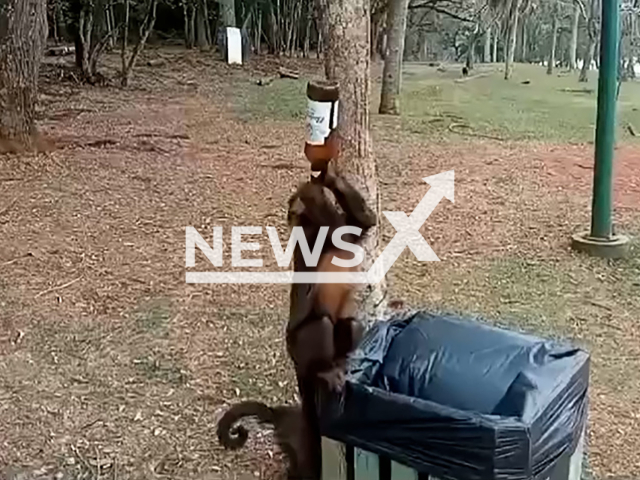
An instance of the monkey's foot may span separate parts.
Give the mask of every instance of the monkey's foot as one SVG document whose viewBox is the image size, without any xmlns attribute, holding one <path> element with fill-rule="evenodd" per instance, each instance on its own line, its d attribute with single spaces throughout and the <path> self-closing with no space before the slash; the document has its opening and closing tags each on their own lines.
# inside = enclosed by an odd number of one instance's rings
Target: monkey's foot
<svg viewBox="0 0 640 480">
<path fill-rule="evenodd" d="M 346 377 L 344 372 L 342 368 L 337 367 L 329 371 L 318 373 L 318 377 L 322 378 L 326 382 L 328 386 L 329 390 L 337 393 L 341 392 L 346 382 Z"/>
</svg>

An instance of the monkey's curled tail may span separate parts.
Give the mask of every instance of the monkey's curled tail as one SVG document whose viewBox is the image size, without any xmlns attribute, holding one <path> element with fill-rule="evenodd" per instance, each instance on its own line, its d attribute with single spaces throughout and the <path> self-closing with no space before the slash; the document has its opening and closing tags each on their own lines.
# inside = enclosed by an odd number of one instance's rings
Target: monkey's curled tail
<svg viewBox="0 0 640 480">
<path fill-rule="evenodd" d="M 234 426 L 240 419 L 249 416 L 255 416 L 262 423 L 274 423 L 274 410 L 262 402 L 252 401 L 246 401 L 231 406 L 218 421 L 217 432 L 218 439 L 223 446 L 228 449 L 238 449 L 244 446 L 248 437 L 248 432 L 246 428 L 241 425 Z"/>
</svg>

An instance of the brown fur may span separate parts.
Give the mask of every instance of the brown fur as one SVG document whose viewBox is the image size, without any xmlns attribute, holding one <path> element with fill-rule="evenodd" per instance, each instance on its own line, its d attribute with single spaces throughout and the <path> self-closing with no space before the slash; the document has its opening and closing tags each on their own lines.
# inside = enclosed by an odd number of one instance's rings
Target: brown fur
<svg viewBox="0 0 640 480">
<path fill-rule="evenodd" d="M 317 479 L 321 468 L 320 430 L 317 420 L 316 399 L 319 386 L 323 385 L 333 390 L 340 390 L 344 383 L 344 372 L 347 356 L 355 347 L 364 329 L 355 320 L 354 284 L 292 284 L 290 317 L 287 327 L 287 350 L 295 365 L 308 441 L 309 456 L 314 474 Z M 343 240 L 356 244 L 376 222 L 375 214 L 369 209 L 359 192 L 343 178 L 335 174 L 330 165 L 319 177 L 302 185 L 290 199 L 288 216 L 289 226 L 302 226 L 310 249 L 314 246 L 321 226 L 329 227 L 317 267 L 306 266 L 299 245 L 294 252 L 294 270 L 327 272 L 352 271 L 359 267 L 345 269 L 331 263 L 333 256 L 349 259 L 353 254 L 337 249 L 331 242 L 332 234 L 336 229 L 346 225 L 362 228 L 361 236 L 344 235 Z M 340 213 L 325 193 L 325 188 L 331 190 L 344 213 Z"/>
</svg>

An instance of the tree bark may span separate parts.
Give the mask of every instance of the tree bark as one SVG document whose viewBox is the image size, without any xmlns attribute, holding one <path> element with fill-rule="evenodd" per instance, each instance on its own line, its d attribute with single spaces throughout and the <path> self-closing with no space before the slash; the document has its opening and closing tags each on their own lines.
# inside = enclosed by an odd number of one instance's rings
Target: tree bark
<svg viewBox="0 0 640 480">
<path fill-rule="evenodd" d="M 336 71 L 335 62 L 333 56 L 333 52 L 331 44 L 332 40 L 329 12 L 329 0 L 315 0 L 316 2 L 318 26 L 319 26 L 319 37 L 320 35 L 319 47 L 321 46 L 324 57 L 325 77 L 329 80 L 334 80 L 336 77 Z"/>
<path fill-rule="evenodd" d="M 222 23 L 224 27 L 236 27 L 235 0 L 220 0 L 220 16 Z"/>
<path fill-rule="evenodd" d="M 578 34 L 580 14 L 581 14 L 579 6 L 576 4 L 574 7 L 574 13 L 571 32 L 569 68 L 572 71 L 576 69 L 577 65 L 576 61 L 577 61 Z"/>
<path fill-rule="evenodd" d="M 521 61 L 525 64 L 528 60 L 528 39 L 527 18 L 523 18 L 521 22 L 522 33 L 521 38 Z"/>
<path fill-rule="evenodd" d="M 590 4 L 588 17 L 587 21 L 588 43 L 583 60 L 583 64 L 580 73 L 578 81 L 584 83 L 588 82 L 588 73 L 594 56 L 595 48 L 598 32 L 598 28 L 595 17 L 598 6 L 598 0 L 591 0 Z"/>
<path fill-rule="evenodd" d="M 484 51 L 484 57 L 483 59 L 485 63 L 490 63 L 492 62 L 491 55 L 491 46 L 492 32 L 492 28 L 490 25 L 486 30 L 485 34 Z"/>
<path fill-rule="evenodd" d="M 189 22 L 188 7 L 187 0 L 182 0 L 181 3 L 183 9 L 184 25 L 184 31 L 185 47 L 188 49 L 192 48 L 189 39 Z"/>
<path fill-rule="evenodd" d="M 189 30 L 189 43 L 190 47 L 188 48 L 193 48 L 195 45 L 195 41 L 196 35 L 195 37 L 196 27 L 196 16 L 197 10 L 195 0 L 190 0 L 190 7 Z"/>
<path fill-rule="evenodd" d="M 496 26 L 493 43 L 492 52 L 492 62 L 497 64 L 498 60 L 498 49 L 499 35 L 499 31 L 500 29 Z"/>
<path fill-rule="evenodd" d="M 336 79 L 340 87 L 340 94 L 338 130 L 342 138 L 342 153 L 336 164 L 338 172 L 345 176 L 363 196 L 370 207 L 379 215 L 380 209 L 377 182 L 377 166 L 373 155 L 369 127 L 370 119 L 369 112 L 371 92 L 370 81 L 370 16 L 368 0 L 332 0 L 329 4 L 328 12 L 330 36 L 330 46 L 336 66 Z M 385 308 L 385 296 L 386 286 L 384 280 L 376 285 L 367 285 L 361 293 L 359 313 L 365 318 L 372 319 L 380 317 Z M 368 270 L 378 256 L 380 222 L 368 232 L 363 241 L 365 257 L 361 267 L 364 271 Z"/>
<path fill-rule="evenodd" d="M 480 27 L 476 26 L 476 30 L 470 35 L 468 39 L 466 59 L 465 63 L 468 70 L 469 71 L 473 70 L 475 63 L 475 48 L 477 39 L 477 35 L 476 31 Z"/>
<path fill-rule="evenodd" d="M 207 38 L 207 33 L 206 29 L 207 19 L 205 16 L 205 0 L 198 0 L 197 9 L 197 41 L 199 49 L 206 51 L 211 47 Z"/>
<path fill-rule="evenodd" d="M 124 87 L 128 86 L 130 75 L 134 67 L 138 57 L 142 50 L 152 30 L 155 23 L 157 6 L 158 0 L 148 0 L 147 12 L 143 22 L 139 28 L 138 40 L 128 61 L 123 66 L 121 85 Z M 123 42 L 123 63 L 126 56 L 126 43 Z"/>
<path fill-rule="evenodd" d="M 519 11 L 521 0 L 513 0 L 511 7 L 508 24 L 508 35 L 506 44 L 505 63 L 505 70 L 504 77 L 507 81 L 511 76 L 516 45 Z"/>
<path fill-rule="evenodd" d="M 205 32 L 207 41 L 210 47 L 214 42 L 212 37 L 211 28 L 209 17 L 208 4 L 208 0 L 202 0 L 203 11 L 204 23 Z"/>
<path fill-rule="evenodd" d="M 556 3 L 552 17 L 552 22 L 551 43 L 548 63 L 546 71 L 547 75 L 552 75 L 555 67 L 555 57 L 557 40 L 558 22 L 558 6 Z"/>
<path fill-rule="evenodd" d="M 38 135 L 35 123 L 35 112 L 37 103 L 39 67 L 48 32 L 46 5 L 46 0 L 5 0 L 0 6 L 0 151 L 19 151 L 23 149 L 31 150 L 38 147 Z"/>
<path fill-rule="evenodd" d="M 400 115 L 400 94 L 402 71 L 402 65 L 408 6 L 409 0 L 391 0 L 389 4 L 389 8 L 387 16 L 387 49 L 384 56 L 384 64 L 381 91 L 381 97 L 379 109 L 380 114 Z"/>
</svg>

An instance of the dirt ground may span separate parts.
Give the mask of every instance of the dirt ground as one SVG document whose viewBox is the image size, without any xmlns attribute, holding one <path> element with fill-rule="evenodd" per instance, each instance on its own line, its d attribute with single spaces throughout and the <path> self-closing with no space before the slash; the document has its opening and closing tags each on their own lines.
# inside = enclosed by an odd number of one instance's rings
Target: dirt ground
<svg viewBox="0 0 640 480">
<path fill-rule="evenodd" d="M 308 173 L 303 153 L 304 122 L 250 121 L 236 114 L 229 91 L 275 68 L 277 60 L 254 62 L 248 70 L 226 67 L 211 57 L 177 50 L 145 53 L 132 88 L 79 86 L 59 68 L 49 65 L 43 74 L 40 127 L 59 144 L 53 153 L 37 156 L 0 156 L 0 464 L 8 478 L 203 479 L 226 478 L 277 478 L 282 466 L 268 431 L 252 432 L 249 448 L 235 454 L 223 451 L 215 438 L 215 419 L 225 404 L 245 398 L 260 398 L 272 403 L 294 400 L 295 387 L 282 336 L 288 305 L 287 286 L 253 285 L 186 285 L 184 243 L 186 225 L 208 233 L 214 225 L 273 225 L 285 236 L 286 198 Z M 390 289 L 415 306 L 478 313 L 492 319 L 513 318 L 518 327 L 574 339 L 593 353 L 589 445 L 590 467 L 598 478 L 640 476 L 640 325 L 640 265 L 637 254 L 623 263 L 586 259 L 569 252 L 570 234 L 588 227 L 593 146 L 481 141 L 457 138 L 437 142 L 392 134 L 394 122 L 373 120 L 383 209 L 411 212 L 428 188 L 421 178 L 454 168 L 456 180 L 455 204 L 443 200 L 423 227 L 424 235 L 442 262 L 420 265 L 407 251 L 389 274 Z M 617 149 L 616 227 L 636 235 L 640 230 L 640 150 L 623 144 Z M 147 58 L 163 57 L 164 66 L 146 66 Z M 394 229 L 385 221 L 384 236 L 390 239 Z M 266 270 L 276 261 L 263 252 Z"/>
</svg>

